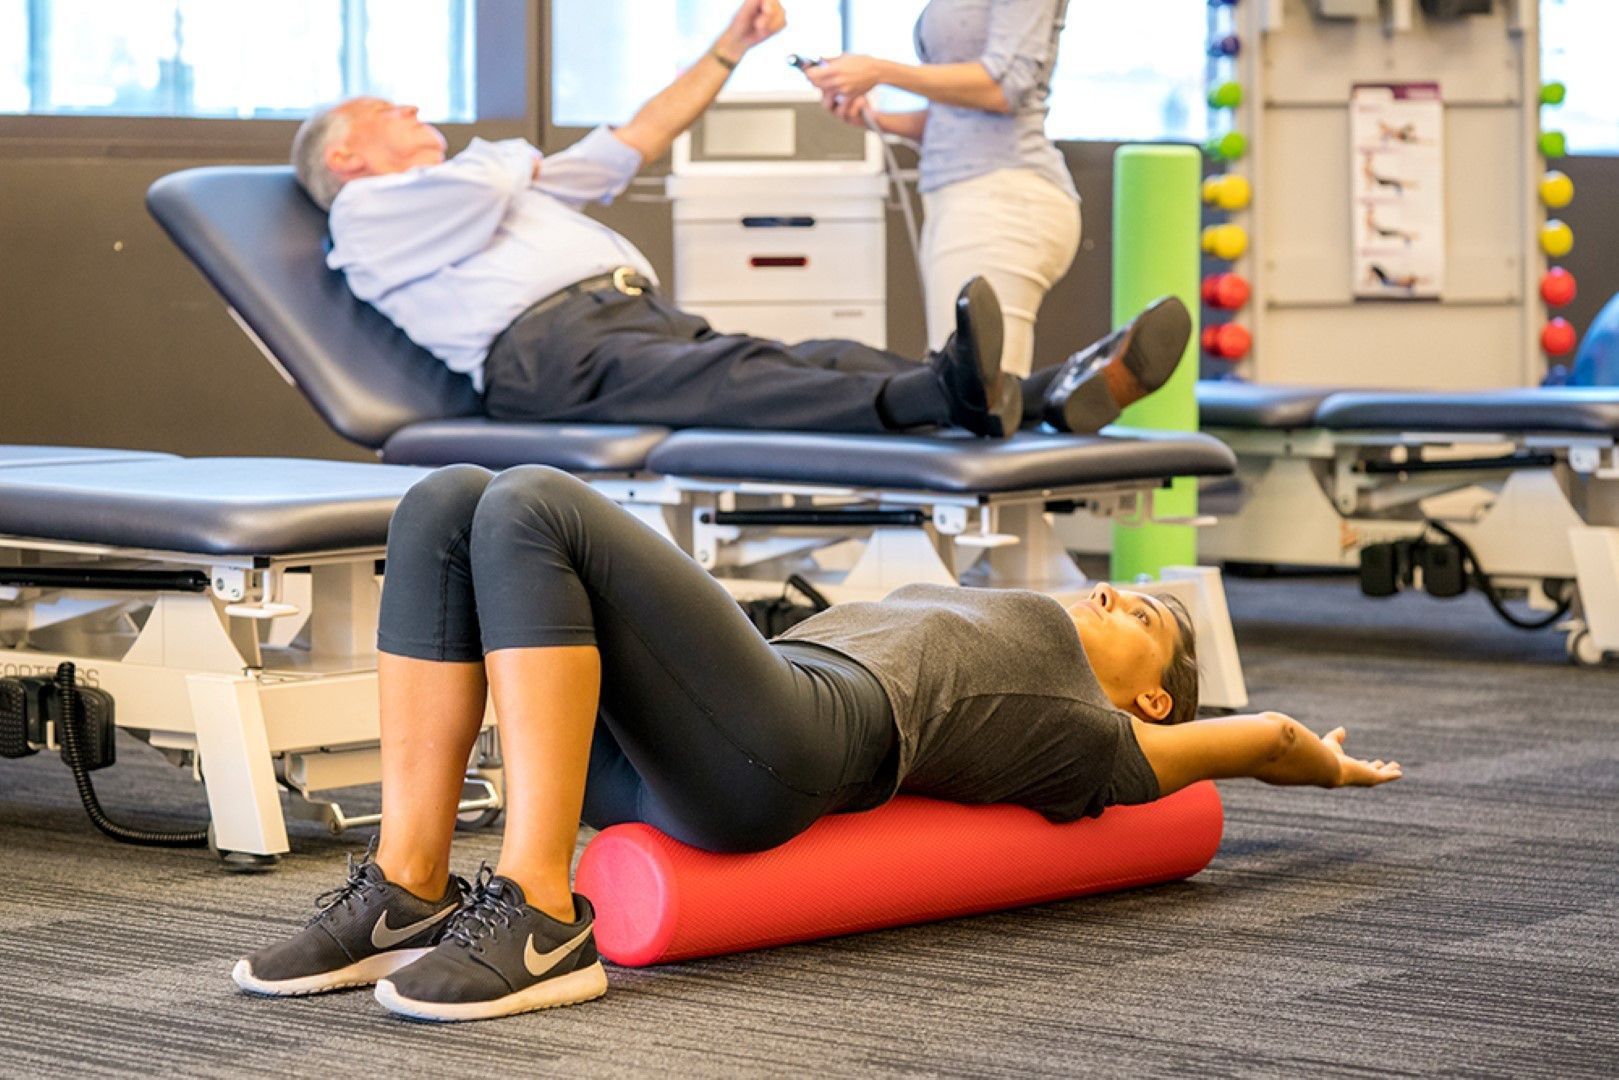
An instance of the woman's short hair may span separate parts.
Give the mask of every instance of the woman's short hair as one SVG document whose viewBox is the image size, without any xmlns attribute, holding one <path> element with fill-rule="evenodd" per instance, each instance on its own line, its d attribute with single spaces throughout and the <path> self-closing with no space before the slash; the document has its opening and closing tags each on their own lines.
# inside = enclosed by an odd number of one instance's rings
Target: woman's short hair
<svg viewBox="0 0 1619 1080">
<path fill-rule="evenodd" d="M 318 110 L 303 122 L 293 140 L 291 158 L 299 183 L 311 199 L 324 210 L 330 210 L 332 204 L 345 182 L 327 167 L 325 159 L 327 147 L 333 139 L 342 136 L 347 130 L 348 120 L 339 103 Z"/>
<path fill-rule="evenodd" d="M 1199 675 L 1196 654 L 1195 630 L 1189 612 L 1183 603 L 1176 597 L 1164 595 L 1159 597 L 1173 616 L 1177 627 L 1177 641 L 1175 649 L 1161 675 L 1162 686 L 1172 699 L 1171 711 L 1164 722 L 1173 725 L 1196 719 L 1198 707 Z"/>
</svg>

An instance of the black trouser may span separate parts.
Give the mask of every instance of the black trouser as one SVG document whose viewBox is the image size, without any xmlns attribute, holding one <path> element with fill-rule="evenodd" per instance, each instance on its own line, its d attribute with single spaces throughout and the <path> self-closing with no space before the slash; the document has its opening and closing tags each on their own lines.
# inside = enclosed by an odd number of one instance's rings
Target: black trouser
<svg viewBox="0 0 1619 1080">
<path fill-rule="evenodd" d="M 565 421 L 872 433 L 948 422 L 948 404 L 932 375 L 913 360 L 850 340 L 826 339 L 789 344 L 742 335 L 716 333 L 703 318 L 679 310 L 649 290 L 636 296 L 605 289 L 578 294 L 535 316 L 520 318 L 493 342 L 484 367 L 486 412 L 496 419 L 516 421 Z M 1052 367 L 1024 381 L 1025 421 L 1038 424 L 1040 398 L 1056 370 Z"/>
<path fill-rule="evenodd" d="M 500 648 L 593 645 L 602 653 L 602 694 L 590 759 L 583 818 L 595 827 L 640 820 L 694 846 L 717 851 L 761 850 L 792 838 L 826 813 L 875 805 L 893 779 L 896 733 L 886 696 L 873 676 L 860 665 L 818 646 L 766 643 L 725 589 L 685 554 L 586 484 L 555 469 L 526 465 L 498 475 L 473 466 L 453 466 L 432 474 L 409 490 L 391 521 L 378 647 L 387 653 L 431 661 L 470 662 Z"/>
</svg>

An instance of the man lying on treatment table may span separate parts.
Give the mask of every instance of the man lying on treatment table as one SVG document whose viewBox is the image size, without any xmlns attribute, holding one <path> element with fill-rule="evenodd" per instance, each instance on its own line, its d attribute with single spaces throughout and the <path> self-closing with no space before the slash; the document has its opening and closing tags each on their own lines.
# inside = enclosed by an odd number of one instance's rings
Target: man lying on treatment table
<svg viewBox="0 0 1619 1080">
<path fill-rule="evenodd" d="M 925 364 L 848 340 L 816 340 L 792 344 L 715 331 L 701 318 L 678 310 L 660 296 L 652 267 L 633 243 L 580 211 L 585 204 L 615 198 L 644 164 L 663 155 L 709 106 L 747 51 L 785 27 L 780 0 L 746 0 L 711 49 L 621 127 L 599 127 L 570 149 L 547 157 L 523 140 L 478 141 L 447 161 L 445 137 L 410 106 L 367 97 L 348 100 L 309 117 L 294 139 L 293 160 L 302 187 L 330 216 L 330 266 L 343 271 L 352 290 L 483 392 L 488 415 L 503 420 L 601 422 L 869 433 L 951 425 L 991 439 L 1043 421 L 1060 431 L 1093 432 L 1115 418 L 1122 407 L 1158 388 L 1174 370 L 1190 335 L 1190 315 L 1176 298 L 1157 301 L 1123 329 L 1024 381 L 1001 373 L 1001 315 L 994 293 L 982 278 L 965 285 L 956 304 L 956 333 Z"/>
</svg>

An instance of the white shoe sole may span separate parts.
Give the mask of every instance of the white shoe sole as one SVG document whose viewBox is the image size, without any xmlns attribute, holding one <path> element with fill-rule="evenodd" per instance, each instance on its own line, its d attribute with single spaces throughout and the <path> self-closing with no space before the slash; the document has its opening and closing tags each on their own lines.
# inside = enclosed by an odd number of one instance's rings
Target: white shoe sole
<svg viewBox="0 0 1619 1080">
<path fill-rule="evenodd" d="M 385 951 L 369 957 L 343 968 L 324 973 L 284 980 L 265 980 L 254 977 L 249 959 L 241 959 L 232 971 L 232 978 L 243 991 L 266 996 L 304 996 L 345 988 L 369 986 L 413 962 L 432 950 L 426 948 Z"/>
<path fill-rule="evenodd" d="M 603 967 L 599 961 L 590 966 L 490 1001 L 463 1003 L 447 1003 L 419 1001 L 403 997 L 386 978 L 378 982 L 375 991 L 376 1000 L 389 1011 L 418 1020 L 445 1022 L 469 1021 L 498 1018 L 543 1009 L 572 1005 L 599 998 L 605 994 L 608 985 Z"/>
</svg>

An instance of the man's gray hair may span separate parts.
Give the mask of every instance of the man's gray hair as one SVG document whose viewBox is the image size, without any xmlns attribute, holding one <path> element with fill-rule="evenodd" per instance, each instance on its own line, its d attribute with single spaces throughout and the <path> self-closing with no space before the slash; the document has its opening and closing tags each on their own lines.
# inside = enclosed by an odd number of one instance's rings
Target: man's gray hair
<svg viewBox="0 0 1619 1080">
<path fill-rule="evenodd" d="M 348 126 L 348 117 L 342 110 L 343 102 L 319 109 L 303 122 L 293 140 L 291 158 L 300 184 L 312 200 L 324 210 L 328 210 L 346 181 L 327 168 L 325 157 L 327 148 L 332 140 L 346 133 Z"/>
</svg>

